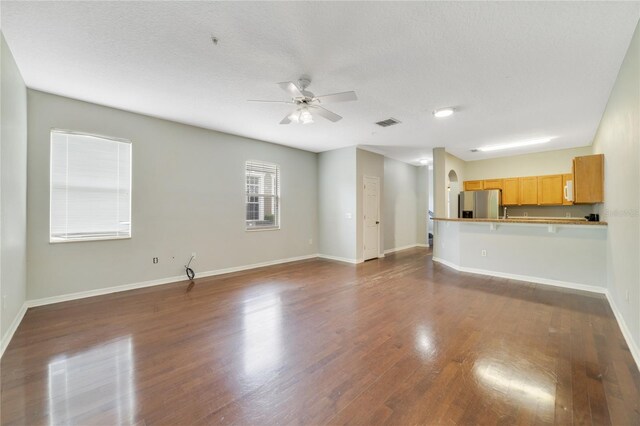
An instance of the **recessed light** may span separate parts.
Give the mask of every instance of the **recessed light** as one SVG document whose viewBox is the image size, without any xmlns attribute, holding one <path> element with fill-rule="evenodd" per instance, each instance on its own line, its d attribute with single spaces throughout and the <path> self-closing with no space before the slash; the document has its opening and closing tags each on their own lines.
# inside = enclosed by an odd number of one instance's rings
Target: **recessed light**
<svg viewBox="0 0 640 426">
<path fill-rule="evenodd" d="M 551 136 L 546 138 L 534 139 L 503 144 L 481 147 L 477 148 L 478 151 L 487 152 L 499 150 L 515 148 L 546 143 L 553 139 Z"/>
<path fill-rule="evenodd" d="M 427 165 L 429 162 L 429 160 L 427 159 L 421 159 L 420 158 L 419 163 L 423 165 Z"/>
<path fill-rule="evenodd" d="M 454 108 L 450 107 L 446 107 L 448 108 L 444 108 L 433 111 L 433 115 L 437 118 L 443 118 L 451 116 L 454 112 Z"/>
</svg>

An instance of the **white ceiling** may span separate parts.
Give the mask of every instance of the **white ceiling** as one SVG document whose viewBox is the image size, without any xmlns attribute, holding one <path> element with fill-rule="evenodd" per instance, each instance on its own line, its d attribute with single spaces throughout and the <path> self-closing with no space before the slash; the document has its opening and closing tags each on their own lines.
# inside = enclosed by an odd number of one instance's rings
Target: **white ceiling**
<svg viewBox="0 0 640 426">
<path fill-rule="evenodd" d="M 465 160 L 590 145 L 640 14 L 639 2 L 232 2 L 91 2 L 1 2 L 1 27 L 28 87 L 118 108 L 317 152 L 358 144 L 410 163 L 431 155 L 431 148 L 441 146 Z M 331 109 L 345 118 L 336 124 L 317 118 L 313 125 L 278 125 L 289 110 L 288 105 L 247 103 L 247 99 L 287 99 L 287 95 L 274 83 L 296 79 L 303 73 L 312 77 L 311 91 L 318 94 L 355 90 L 360 101 L 331 105 Z M 551 144 L 503 152 L 470 153 L 474 147 L 554 135 Z M 460 111 L 448 119 L 436 120 L 431 113 L 435 108 L 454 105 Z M 391 116 L 403 122 L 399 125 L 383 129 L 373 123 Z M 217 46 L 212 45 L 211 34 L 220 38 Z"/>
</svg>

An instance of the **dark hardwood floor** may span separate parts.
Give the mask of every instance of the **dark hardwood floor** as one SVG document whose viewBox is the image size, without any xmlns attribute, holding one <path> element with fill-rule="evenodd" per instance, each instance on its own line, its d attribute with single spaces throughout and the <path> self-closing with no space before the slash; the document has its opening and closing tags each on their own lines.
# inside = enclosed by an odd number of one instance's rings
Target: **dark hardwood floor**
<svg viewBox="0 0 640 426">
<path fill-rule="evenodd" d="M 393 424 L 535 424 L 539 423 L 640 425 L 640 375 L 606 300 L 601 296 L 506 280 L 461 273 L 433 263 L 427 249 L 413 249 L 355 266 L 324 260 L 310 260 L 198 280 L 189 293 L 184 282 L 29 309 L 1 362 L 1 424 L 170 424 Z"/>
</svg>

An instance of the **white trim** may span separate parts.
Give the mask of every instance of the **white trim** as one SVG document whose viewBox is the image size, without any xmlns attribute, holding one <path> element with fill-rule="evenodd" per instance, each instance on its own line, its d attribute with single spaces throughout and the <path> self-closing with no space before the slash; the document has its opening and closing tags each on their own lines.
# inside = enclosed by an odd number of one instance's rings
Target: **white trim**
<svg viewBox="0 0 640 426">
<path fill-rule="evenodd" d="M 74 300 L 108 294 L 130 290 L 184 281 L 186 280 L 185 275 L 176 276 L 141 282 L 122 285 L 62 295 L 49 297 L 27 301 L 26 303 L 28 307 L 33 307 Z M 310 254 L 296 257 L 281 259 L 253 264 L 202 272 L 197 272 L 197 278 L 202 278 L 241 271 L 268 266 L 315 258 L 319 256 L 316 254 Z"/>
<path fill-rule="evenodd" d="M 417 244 L 412 244 L 394 248 L 390 249 L 384 250 L 384 254 L 387 254 L 396 252 L 412 248 L 420 247 L 424 247 L 425 248 L 429 246 L 427 244 L 423 244 L 415 243 Z"/>
<path fill-rule="evenodd" d="M 520 275 L 495 271 L 464 267 L 434 256 L 432 260 L 461 272 L 504 278 L 520 281 L 530 282 L 540 284 L 572 289 L 585 291 L 602 294 L 607 294 L 607 288 L 603 287 L 588 285 L 533 276 Z"/>
<path fill-rule="evenodd" d="M 340 257 L 322 254 L 318 254 L 317 257 L 323 259 L 333 260 L 343 262 L 354 264 L 360 263 L 363 261 L 361 260 L 360 260 L 349 258 Z"/>
<path fill-rule="evenodd" d="M 21 307 L 19 311 L 15 317 L 9 328 L 2 337 L 0 344 L 0 359 L 4 353 L 4 352 L 21 322 L 28 308 L 26 300 Z"/>
<path fill-rule="evenodd" d="M 640 349 L 634 340 L 631 333 L 628 328 L 626 323 L 618 307 L 609 291 L 606 291 L 606 296 L 611 308 L 618 323 L 620 329 L 639 370 L 640 370 Z"/>
</svg>

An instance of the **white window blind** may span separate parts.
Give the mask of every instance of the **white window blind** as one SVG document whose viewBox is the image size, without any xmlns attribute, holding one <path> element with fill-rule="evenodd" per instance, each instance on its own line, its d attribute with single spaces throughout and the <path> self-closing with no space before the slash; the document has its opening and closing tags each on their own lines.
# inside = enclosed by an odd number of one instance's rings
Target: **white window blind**
<svg viewBox="0 0 640 426">
<path fill-rule="evenodd" d="M 261 229 L 276 229 L 280 227 L 280 175 L 279 166 L 273 164 L 256 161 L 247 161 L 245 169 L 246 212 L 245 210 L 246 229 L 250 230 Z"/>
<path fill-rule="evenodd" d="M 105 239 L 126 238 L 131 236 L 131 142 L 55 130 L 51 132 L 50 201 L 50 242 L 60 242 Z"/>
</svg>

